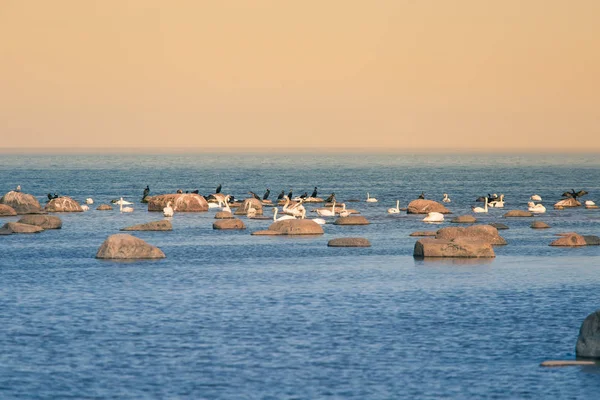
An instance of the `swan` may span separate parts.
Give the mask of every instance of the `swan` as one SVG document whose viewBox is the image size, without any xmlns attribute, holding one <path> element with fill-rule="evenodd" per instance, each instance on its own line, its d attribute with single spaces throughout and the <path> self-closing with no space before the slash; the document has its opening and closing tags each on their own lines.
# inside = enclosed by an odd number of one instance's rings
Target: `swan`
<svg viewBox="0 0 600 400">
<path fill-rule="evenodd" d="M 124 201 L 122 197 L 121 197 L 119 201 L 116 203 L 120 205 L 120 212 L 122 213 L 126 212 L 125 213 L 133 212 L 134 211 L 133 207 L 123 207 L 124 204 L 132 204 L 132 203 L 125 201 Z"/>
<path fill-rule="evenodd" d="M 222 209 L 222 211 L 230 212 L 231 214 L 231 210 L 228 202 L 230 198 L 229 194 L 228 196 L 225 197 L 225 205 Z"/>
<path fill-rule="evenodd" d="M 441 200 L 445 203 L 450 203 L 451 201 L 451 199 L 449 198 L 447 193 L 444 193 L 443 196 L 443 200 Z"/>
<path fill-rule="evenodd" d="M 255 217 L 256 215 L 257 209 L 255 209 L 252 205 L 251 201 L 248 201 L 246 204 L 246 216 L 250 218 Z"/>
<path fill-rule="evenodd" d="M 122 196 L 118 201 L 113 201 L 114 204 L 125 205 L 130 205 L 134 203 L 123 200 Z"/>
<path fill-rule="evenodd" d="M 351 212 L 347 210 L 346 209 L 346 204 L 344 203 L 342 203 L 343 208 L 342 209 L 339 213 L 340 217 L 347 217 L 351 215 Z"/>
<path fill-rule="evenodd" d="M 174 211 L 172 207 L 171 206 L 171 202 L 170 200 L 167 204 L 167 206 L 163 208 L 163 215 L 166 217 L 173 217 L 174 213 Z"/>
<path fill-rule="evenodd" d="M 317 210 L 317 214 L 322 217 L 323 216 L 327 217 L 331 217 L 335 216 L 335 202 L 334 200 L 331 210 L 325 209 L 319 209 Z"/>
<path fill-rule="evenodd" d="M 541 196 L 540 196 L 536 194 L 535 194 L 530 197 L 530 200 L 535 201 L 542 201 L 542 200 Z"/>
<path fill-rule="evenodd" d="M 87 203 L 85 204 L 92 205 L 94 202 L 92 198 L 86 198 L 85 202 Z"/>
<path fill-rule="evenodd" d="M 504 194 L 501 194 L 498 199 L 499 200 L 495 200 L 489 203 L 489 206 L 495 208 L 504 208 Z"/>
<path fill-rule="evenodd" d="M 326 223 L 326 221 L 324 219 L 320 218 L 316 218 L 312 219 L 308 219 L 320 225 L 325 225 Z M 306 214 L 306 210 L 304 209 L 301 216 L 301 219 L 305 219 Z"/>
<path fill-rule="evenodd" d="M 396 214 L 400 213 L 399 204 L 399 200 L 397 200 L 396 207 L 394 208 L 390 208 L 386 211 L 390 214 Z"/>
<path fill-rule="evenodd" d="M 21 192 L 21 185 L 17 185 L 15 192 L 16 191 L 17 192 Z"/>
<path fill-rule="evenodd" d="M 88 211 L 89 210 L 89 206 L 84 204 L 85 205 L 81 205 L 81 209 L 84 211 Z"/>
<path fill-rule="evenodd" d="M 440 222 L 444 221 L 444 216 L 442 213 L 436 212 L 431 212 L 421 221 L 428 222 Z"/>
<path fill-rule="evenodd" d="M 287 220 L 296 219 L 294 216 L 290 215 L 284 215 L 278 218 L 277 219 L 278 208 L 276 207 L 273 208 L 274 216 L 273 214 L 273 219 L 275 222 L 280 221 Z"/>
<path fill-rule="evenodd" d="M 377 202 L 379 201 L 375 198 L 370 197 L 369 193 L 367 191 L 367 197 L 366 202 Z"/>
<path fill-rule="evenodd" d="M 586 200 L 584 204 L 586 206 L 592 206 L 596 205 L 594 201 L 588 200 Z"/>
<path fill-rule="evenodd" d="M 537 205 L 533 202 L 528 202 L 528 211 L 535 213 L 545 213 L 546 211 L 546 207 L 541 204 L 537 204 Z"/>
<path fill-rule="evenodd" d="M 488 211 L 488 198 L 486 197 L 484 201 L 485 203 L 485 204 L 484 208 L 480 207 L 472 207 L 472 211 L 475 213 L 487 213 Z"/>
</svg>

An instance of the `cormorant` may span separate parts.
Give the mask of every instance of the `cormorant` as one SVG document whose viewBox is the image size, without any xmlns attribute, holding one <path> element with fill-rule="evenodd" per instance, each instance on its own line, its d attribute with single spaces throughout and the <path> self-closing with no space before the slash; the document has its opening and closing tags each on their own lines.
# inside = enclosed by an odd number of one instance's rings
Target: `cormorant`
<svg viewBox="0 0 600 400">
<path fill-rule="evenodd" d="M 283 189 L 282 191 L 278 196 L 277 200 L 282 200 L 285 196 L 285 192 Z"/>
<path fill-rule="evenodd" d="M 326 203 L 330 203 L 334 201 L 335 199 L 335 193 L 332 192 L 330 196 L 325 200 Z"/>
<path fill-rule="evenodd" d="M 52 194 L 50 193 L 47 194 L 48 200 L 52 200 L 53 198 Z"/>
<path fill-rule="evenodd" d="M 425 196 L 423 191 L 418 197 L 418 199 L 425 199 Z"/>
<path fill-rule="evenodd" d="M 251 191 L 247 192 L 251 195 L 256 199 L 260 201 L 261 201 L 261 198 L 255 193 Z"/>
<path fill-rule="evenodd" d="M 143 198 L 141 199 L 144 199 L 149 195 L 150 191 L 149 186 L 147 185 L 143 192 Z"/>
<path fill-rule="evenodd" d="M 216 189 L 215 193 L 220 193 L 222 188 L 222 184 L 219 184 Z"/>
<path fill-rule="evenodd" d="M 268 187 L 267 189 L 263 196 L 263 200 L 267 200 L 270 194 L 270 190 Z"/>
<path fill-rule="evenodd" d="M 197 189 L 191 192 L 191 193 L 195 194 L 199 194 L 199 190 Z"/>
<path fill-rule="evenodd" d="M 318 195 L 317 191 L 317 187 L 315 187 L 314 190 L 311 195 L 312 198 L 316 198 Z"/>
<path fill-rule="evenodd" d="M 288 194 L 288 198 L 291 200 L 293 198 L 293 194 L 291 189 Z"/>
<path fill-rule="evenodd" d="M 16 192 L 21 192 L 21 186 L 19 185 L 17 185 L 16 190 Z"/>
<path fill-rule="evenodd" d="M 308 193 L 306 192 L 299 197 L 302 199 L 306 199 L 304 198 L 308 197 Z"/>
</svg>

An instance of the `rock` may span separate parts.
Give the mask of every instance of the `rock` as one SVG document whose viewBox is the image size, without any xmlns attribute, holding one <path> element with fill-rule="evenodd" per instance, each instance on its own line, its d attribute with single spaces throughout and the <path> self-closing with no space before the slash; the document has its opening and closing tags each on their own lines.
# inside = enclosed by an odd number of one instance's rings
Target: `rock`
<svg viewBox="0 0 600 400">
<path fill-rule="evenodd" d="M 554 209 L 559 210 L 564 210 L 564 207 L 562 206 L 556 206 L 555 204 Z"/>
<path fill-rule="evenodd" d="M 67 196 L 63 196 L 55 199 L 50 200 L 45 207 L 46 212 L 83 212 L 83 210 L 78 202 Z"/>
<path fill-rule="evenodd" d="M 506 225 L 501 223 L 490 223 L 489 225 L 494 227 L 499 230 L 505 230 L 510 228 Z"/>
<path fill-rule="evenodd" d="M 20 192 L 10 191 L 3 196 L 0 200 L 0 204 L 6 205 L 14 209 L 17 214 L 36 214 L 42 212 L 41 206 L 37 199 L 32 195 Z"/>
<path fill-rule="evenodd" d="M 586 245 L 590 246 L 591 245 L 600 245 L 600 237 L 592 235 L 585 235 L 583 236 L 586 243 Z"/>
<path fill-rule="evenodd" d="M 408 236 L 426 237 L 432 236 L 436 236 L 437 232 L 435 231 L 417 231 L 412 233 Z"/>
<path fill-rule="evenodd" d="M 101 211 L 113 210 L 113 207 L 111 205 L 105 204 L 101 204 L 95 209 Z"/>
<path fill-rule="evenodd" d="M 555 207 L 577 207 L 581 206 L 581 203 L 577 200 L 573 198 L 566 198 L 568 199 L 561 200 L 554 204 Z"/>
<path fill-rule="evenodd" d="M 442 205 L 442 204 L 432 200 L 417 199 L 412 201 L 408 204 L 407 211 L 408 214 L 427 214 L 430 212 L 438 212 L 444 214 L 449 214 L 452 212 Z"/>
<path fill-rule="evenodd" d="M 550 246 L 585 246 L 586 244 L 585 238 L 581 235 L 574 233 L 564 236 L 562 236 L 551 243 Z"/>
<path fill-rule="evenodd" d="M 275 222 L 269 226 L 268 230 L 277 232 L 281 235 L 322 235 L 324 232 L 321 226 L 315 222 L 309 219 L 295 219 L 293 220 L 287 220 L 279 221 Z"/>
<path fill-rule="evenodd" d="M 576 366 L 593 366 L 597 364 L 593 361 L 588 361 L 568 360 L 546 360 L 548 361 L 543 361 L 540 365 L 540 366 L 545 367 L 555 367 Z"/>
<path fill-rule="evenodd" d="M 169 220 L 163 219 L 165 220 L 154 221 L 142 224 L 135 225 L 127 227 L 121 229 L 121 231 L 172 231 L 172 224 Z"/>
<path fill-rule="evenodd" d="M 7 205 L 3 204 L 0 204 L 0 216 L 13 216 L 17 215 L 16 211 L 11 207 Z"/>
<path fill-rule="evenodd" d="M 458 216 L 454 218 L 449 222 L 453 223 L 473 223 L 477 222 L 477 220 L 474 216 L 470 215 L 461 215 L 463 216 Z"/>
<path fill-rule="evenodd" d="M 27 215 L 19 219 L 19 223 L 37 226 L 45 230 L 52 229 L 62 229 L 62 222 L 60 218 L 56 216 L 42 215 Z"/>
<path fill-rule="evenodd" d="M 208 203 L 202 196 L 192 193 L 182 193 L 178 194 L 166 194 L 148 197 L 148 211 L 153 212 L 162 212 L 167 205 L 168 202 L 171 202 L 171 206 L 175 212 L 203 212 L 208 210 Z"/>
<path fill-rule="evenodd" d="M 363 238 L 337 238 L 329 241 L 328 243 L 328 247 L 371 247 L 371 243 L 367 239 Z"/>
<path fill-rule="evenodd" d="M 550 228 L 550 226 L 544 222 L 540 221 L 533 221 L 531 225 L 531 228 L 534 229 L 546 229 Z"/>
<path fill-rule="evenodd" d="M 158 248 L 149 244 L 143 240 L 128 234 L 115 234 L 108 237 L 103 243 L 96 254 L 96 258 L 103 259 L 150 259 L 165 258 L 165 254 Z"/>
<path fill-rule="evenodd" d="M 234 218 L 233 214 L 231 212 L 225 211 L 220 211 L 216 213 L 214 218 L 217 219 L 230 219 Z"/>
<path fill-rule="evenodd" d="M 256 215 L 263 215 L 263 207 L 261 201 L 258 200 L 254 198 L 247 198 L 249 199 L 245 199 L 237 209 L 234 214 L 237 215 L 247 215 L 249 204 L 253 207 L 252 208 L 256 209 Z"/>
<path fill-rule="evenodd" d="M 356 216 L 350 215 L 352 216 L 338 218 L 334 223 L 336 225 L 368 225 L 369 221 L 363 216 Z"/>
<path fill-rule="evenodd" d="M 251 235 L 262 236 L 271 236 L 280 235 L 280 233 L 275 231 L 267 230 L 259 230 L 261 231 L 256 231 L 251 234 Z"/>
<path fill-rule="evenodd" d="M 598 310 L 587 316 L 581 325 L 578 338 L 576 345 L 576 357 L 600 359 L 600 310 Z"/>
<path fill-rule="evenodd" d="M 213 229 L 220 230 L 246 229 L 246 227 L 242 220 L 235 218 L 233 219 L 224 219 L 216 221 L 213 224 Z"/>
<path fill-rule="evenodd" d="M 443 239 L 437 239 L 429 238 L 419 239 L 415 244 L 413 256 L 417 258 L 434 257 L 481 258 L 493 258 L 495 255 L 492 245 L 488 242 L 481 240 L 474 239 L 466 237 L 460 237 L 451 240 Z"/>
<path fill-rule="evenodd" d="M 507 243 L 505 239 L 500 236 L 497 229 L 489 225 L 474 225 L 467 227 L 446 227 L 438 230 L 436 234 L 436 239 L 452 240 L 461 237 L 468 238 L 474 240 L 480 240 L 495 245 L 506 245 Z"/>
<path fill-rule="evenodd" d="M 511 210 L 504 214 L 503 217 L 507 218 L 512 217 L 532 217 L 533 215 L 531 212 L 522 210 Z"/>
<path fill-rule="evenodd" d="M 7 222 L 2 228 L 2 230 L 8 231 L 12 233 L 20 233 L 24 234 L 31 233 L 38 233 L 43 231 L 44 229 L 38 226 L 20 223 L 18 222 Z"/>
<path fill-rule="evenodd" d="M 597 209 L 600 207 L 597 205 L 586 205 L 585 208 L 588 209 Z"/>
</svg>

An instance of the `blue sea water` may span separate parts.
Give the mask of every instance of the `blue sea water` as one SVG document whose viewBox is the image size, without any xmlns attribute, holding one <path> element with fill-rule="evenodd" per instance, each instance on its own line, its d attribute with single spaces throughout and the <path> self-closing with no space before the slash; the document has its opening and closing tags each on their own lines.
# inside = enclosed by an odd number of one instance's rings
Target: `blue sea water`
<svg viewBox="0 0 600 400">
<path fill-rule="evenodd" d="M 195 155 L 0 155 L 0 192 L 5 193 L 20 184 L 25 192 L 33 194 L 44 204 L 48 192 L 68 195 L 80 201 L 91 196 L 96 202 L 88 213 L 62 214 L 63 229 L 34 235 L 0 236 L 0 399 L 106 399 L 135 398 L 246 399 L 413 399 L 596 398 L 600 389 L 600 367 L 545 369 L 538 366 L 545 359 L 573 359 L 578 331 L 583 318 L 600 307 L 600 246 L 557 248 L 548 246 L 558 232 L 572 231 L 600 236 L 600 210 L 573 209 L 558 211 L 551 207 L 564 191 L 584 189 L 590 193 L 583 199 L 600 200 L 600 157 L 596 155 L 272 155 L 201 154 Z M 172 232 L 135 232 L 137 236 L 161 248 L 168 257 L 160 261 L 113 262 L 93 258 L 103 240 L 125 226 L 163 218 L 137 203 L 146 184 L 154 194 L 197 189 L 210 194 L 220 182 L 224 192 L 243 197 L 250 189 L 260 194 L 269 186 L 274 197 L 282 190 L 300 194 L 318 185 L 321 196 L 334 192 L 339 200 L 365 199 L 368 191 L 379 203 L 347 203 L 372 221 L 368 226 L 325 225 L 323 237 L 291 238 L 250 236 L 250 232 L 268 227 L 269 221 L 245 219 L 248 229 L 242 232 L 212 231 L 214 212 L 174 215 Z M 483 222 L 504 222 L 511 228 L 501 232 L 509 245 L 496 248 L 496 259 L 484 261 L 426 261 L 413 259 L 414 231 L 440 228 L 420 222 L 422 216 L 390 215 L 385 212 L 399 200 L 403 208 L 423 191 L 427 198 L 439 200 L 446 191 L 452 200 L 449 207 L 457 215 L 468 213 L 475 198 L 488 193 L 505 193 L 507 207 L 476 216 Z M 540 194 L 549 211 L 535 218 L 553 226 L 547 230 L 530 230 L 531 219 L 502 219 L 502 214 L 511 209 L 525 209 L 529 195 Z M 328 239 L 357 235 L 370 239 L 372 248 L 349 249 L 327 248 Z M 132 214 L 95 211 L 95 206 L 121 196 L 136 203 Z M 1 224 L 19 218 L 0 218 Z"/>
</svg>

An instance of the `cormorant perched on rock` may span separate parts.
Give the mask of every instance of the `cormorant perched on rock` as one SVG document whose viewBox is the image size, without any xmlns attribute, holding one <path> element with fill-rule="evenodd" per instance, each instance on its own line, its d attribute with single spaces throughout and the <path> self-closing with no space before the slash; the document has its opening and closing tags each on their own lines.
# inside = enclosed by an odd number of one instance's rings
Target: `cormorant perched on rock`
<svg viewBox="0 0 600 400">
<path fill-rule="evenodd" d="M 293 197 L 293 193 L 291 189 L 288 194 L 288 198 L 291 200 Z"/>
<path fill-rule="evenodd" d="M 148 196 L 150 192 L 149 185 L 147 185 L 143 192 L 143 196 L 142 200 L 144 199 Z"/>
<path fill-rule="evenodd" d="M 308 197 L 308 193 L 306 192 L 299 197 L 302 199 L 306 199 L 304 198 Z"/>
<path fill-rule="evenodd" d="M 418 197 L 418 199 L 425 199 L 425 196 L 423 191 Z"/>
<path fill-rule="evenodd" d="M 17 192 L 21 192 L 21 186 L 19 185 L 18 184 L 15 191 Z"/>
<path fill-rule="evenodd" d="M 335 199 L 335 193 L 332 192 L 330 196 L 325 200 L 326 203 L 330 203 L 334 201 Z"/>
<path fill-rule="evenodd" d="M 268 187 L 267 189 L 263 196 L 263 200 L 267 200 L 270 194 L 270 190 Z"/>
<path fill-rule="evenodd" d="M 574 189 L 571 189 L 571 192 L 565 192 L 561 195 L 564 197 L 577 199 L 577 197 L 581 197 L 589 193 L 581 189 L 579 192 L 575 192 Z"/>
<path fill-rule="evenodd" d="M 55 199 L 59 198 L 59 195 L 55 193 L 54 192 L 53 199 Z"/>
<path fill-rule="evenodd" d="M 282 191 L 278 196 L 277 200 L 282 200 L 285 196 L 285 192 L 283 189 Z"/>
<path fill-rule="evenodd" d="M 317 187 L 315 187 L 310 197 L 315 198 L 318 196 L 317 189 Z"/>
<path fill-rule="evenodd" d="M 48 200 L 52 200 L 53 198 L 52 194 L 50 193 L 47 194 Z"/>
<path fill-rule="evenodd" d="M 182 194 L 183 192 L 183 190 L 181 189 L 179 189 L 175 192 L 178 194 Z"/>
<path fill-rule="evenodd" d="M 199 190 L 197 189 L 191 192 L 191 193 L 195 194 L 199 194 Z"/>
<path fill-rule="evenodd" d="M 215 193 L 220 193 L 222 188 L 222 184 L 219 184 L 216 189 Z"/>
<path fill-rule="evenodd" d="M 251 191 L 247 192 L 254 197 L 253 198 L 257 199 L 257 200 L 261 201 L 261 198 L 255 193 Z"/>
</svg>

